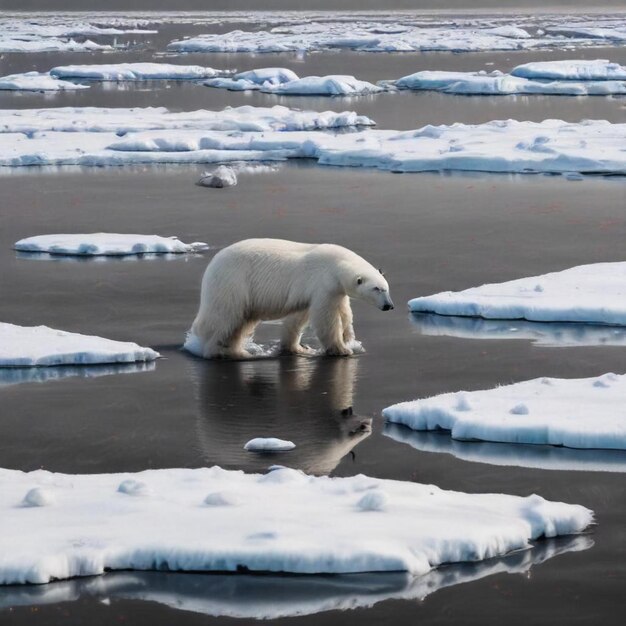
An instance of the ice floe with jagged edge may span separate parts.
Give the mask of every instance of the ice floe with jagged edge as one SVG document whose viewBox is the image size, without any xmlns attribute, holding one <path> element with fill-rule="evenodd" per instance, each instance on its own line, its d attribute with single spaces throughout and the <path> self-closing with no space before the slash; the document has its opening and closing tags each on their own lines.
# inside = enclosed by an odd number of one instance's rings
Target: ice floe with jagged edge
<svg viewBox="0 0 626 626">
<path fill-rule="evenodd" d="M 321 577 L 302 576 L 246 575 L 152 572 L 117 572 L 98 577 L 77 578 L 45 585 L 11 586 L 0 589 L 0 610 L 23 606 L 36 607 L 89 598 L 103 603 L 122 599 L 157 603 L 179 610 L 210 616 L 268 620 L 371 607 L 386 600 L 421 600 L 442 589 L 476 581 L 498 574 L 517 574 L 527 576 L 544 562 L 563 554 L 587 550 L 595 544 L 588 534 L 540 540 L 529 550 L 518 551 L 501 558 L 471 563 L 453 564 L 433 570 L 422 576 L 415 576 L 402 572 L 351 574 Z"/>
<path fill-rule="evenodd" d="M 368 82 L 359 80 L 352 76 L 346 75 L 309 76 L 300 78 L 293 72 L 284 68 L 264 68 L 236 75 L 231 78 L 219 78 L 207 80 L 204 84 L 210 87 L 225 88 L 231 90 L 258 90 L 265 93 L 285 95 L 315 95 L 338 96 L 366 95 L 382 92 L 383 88 Z M 286 73 L 290 72 L 293 76 Z"/>
<path fill-rule="evenodd" d="M 180 65 L 164 63 L 144 63 L 92 64 L 56 66 L 49 71 L 51 76 L 63 79 L 85 79 L 91 81 L 121 81 L 166 80 L 197 80 L 217 77 L 230 74 L 232 72 L 196 65 Z"/>
<path fill-rule="evenodd" d="M 0 368 L 57 366 L 64 365 L 88 365 L 153 361 L 160 356 L 158 352 L 131 342 L 116 341 L 100 337 L 68 332 L 43 326 L 29 327 L 0 322 Z"/>
<path fill-rule="evenodd" d="M 590 449 L 576 449 L 559 446 L 511 443 L 498 443 L 482 441 L 460 441 L 452 438 L 445 431 L 418 431 L 399 424 L 387 422 L 384 427 L 383 434 L 395 441 L 408 445 L 421 452 L 440 454 L 449 454 L 460 460 L 500 466 L 547 470 L 568 471 L 588 471 L 622 473 L 626 473 L 626 450 Z"/>
<path fill-rule="evenodd" d="M 72 107 L 34 109 L 0 109 L 0 133 L 20 133 L 32 135 L 44 131 L 51 131 L 71 133 L 115 133 L 119 135 L 146 130 L 187 129 L 252 132 L 317 130 L 375 125 L 373 120 L 350 111 L 339 112 L 331 111 L 304 111 L 278 105 L 271 107 L 257 107 L 251 106 L 227 107 L 219 111 L 201 110 L 182 112 L 172 112 L 163 107 L 128 108 Z"/>
<path fill-rule="evenodd" d="M 593 522 L 593 512 L 581 506 L 547 501 L 539 496 L 520 497 L 501 494 L 468 494 L 441 490 L 437 486 L 372 478 L 362 475 L 346 478 L 312 477 L 292 469 L 278 468 L 263 476 L 214 468 L 151 470 L 133 474 L 63 475 L 40 470 L 29 473 L 0 469 L 0 514 L 4 531 L 0 537 L 0 584 L 44 583 L 57 579 L 103 574 L 105 570 L 154 569 L 202 571 L 246 571 L 321 574 L 403 571 L 420 576 L 442 564 L 484 560 L 527 547 L 533 539 L 580 533 Z M 54 501 L 43 518 L 34 508 L 19 506 L 27 493 L 35 487 L 48 492 Z M 227 503 L 220 506 L 205 504 L 206 495 L 220 492 Z M 374 499 L 381 505 L 375 508 L 368 506 Z M 133 490 L 119 488 L 134 483 Z"/>
<path fill-rule="evenodd" d="M 155 235 L 124 234 L 112 233 L 91 233 L 89 234 L 55 234 L 34 236 L 19 240 L 14 245 L 14 249 L 21 252 L 45 253 L 53 255 L 102 256 L 117 256 L 151 254 L 181 254 L 204 251 L 210 247 L 203 242 L 184 243 L 174 236 L 166 237 Z"/>
<path fill-rule="evenodd" d="M 397 80 L 394 84 L 396 88 L 402 89 L 439 91 L 445 93 L 463 95 L 508 95 L 521 94 L 530 95 L 534 94 L 541 95 L 600 96 L 626 94 L 626 80 L 540 80 L 530 79 L 496 70 L 490 73 L 484 71 L 472 72 L 440 71 L 420 71 Z"/>
<path fill-rule="evenodd" d="M 529 79 L 582 81 L 626 81 L 626 67 L 605 59 L 587 60 L 571 60 L 532 62 L 517 66 L 511 70 L 511 75 Z"/>
<path fill-rule="evenodd" d="M 60 365 L 53 367 L 12 367 L 0 368 L 0 388 L 23 383 L 46 383 L 73 377 L 89 379 L 110 375 L 129 374 L 153 371 L 155 367 L 155 361 L 142 361 L 130 363 L 83 365 Z"/>
<path fill-rule="evenodd" d="M 414 298 L 407 305 L 412 312 L 426 312 L 444 315 L 480 317 L 488 319 L 522 319 L 545 322 L 581 322 L 622 326 L 626 326 L 626 262 L 609 262 L 578 266 L 558 272 L 513 280 L 501 283 L 488 284 L 456 292 L 449 291 L 429 296 Z"/>
<path fill-rule="evenodd" d="M 83 89 L 88 88 L 88 86 L 58 79 L 47 74 L 34 71 L 18 74 L 0 76 L 0 90 L 19 91 L 48 91 L 71 90 Z"/>
<path fill-rule="evenodd" d="M 410 315 L 410 320 L 420 333 L 428 336 L 451 337 L 463 339 L 492 340 L 527 340 L 540 347 L 591 346 L 626 346 L 626 327 L 599 324 L 546 322 L 536 322 L 524 320 L 506 320 L 471 317 L 440 315 L 432 313 L 415 313 Z"/>
<path fill-rule="evenodd" d="M 477 125 L 426 126 L 414 131 L 373 130 L 336 134 L 304 131 L 312 128 L 316 131 L 356 127 L 373 123 L 369 119 L 351 112 L 309 112 L 243 107 L 247 112 L 235 109 L 214 113 L 204 111 L 181 114 L 135 112 L 135 118 L 126 109 L 124 114 L 108 110 L 55 109 L 22 111 L 0 111 L 0 131 L 5 131 L 0 144 L 0 166 L 59 165 L 93 166 L 162 163 L 210 163 L 240 161 L 271 161 L 299 158 L 315 159 L 322 165 L 377 168 L 397 172 L 416 172 L 449 170 L 518 173 L 565 173 L 569 177 L 584 174 L 626 174 L 626 124 L 614 124 L 604 121 L 585 121 L 575 124 L 552 119 L 540 122 L 495 121 Z M 159 125 L 167 127 L 163 130 L 155 130 Z"/>
<path fill-rule="evenodd" d="M 586 449 L 626 449 L 626 376 L 609 373 L 598 377 L 581 379 L 540 378 L 485 390 L 450 393 L 396 404 L 382 410 L 387 421 L 403 425 L 415 430 L 448 430 L 453 439 L 490 441 L 508 443 L 544 444 Z"/>
</svg>

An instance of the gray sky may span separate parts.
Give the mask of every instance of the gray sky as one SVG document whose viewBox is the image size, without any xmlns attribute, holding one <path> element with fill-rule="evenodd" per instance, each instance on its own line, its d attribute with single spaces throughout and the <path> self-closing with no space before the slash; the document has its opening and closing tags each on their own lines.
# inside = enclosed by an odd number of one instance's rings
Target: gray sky
<svg viewBox="0 0 626 626">
<path fill-rule="evenodd" d="M 460 9 L 468 11 L 473 9 L 516 10 L 548 9 L 554 7 L 564 11 L 569 9 L 586 10 L 598 10 L 603 7 L 610 9 L 626 9 L 626 0 L 601 0 L 597 3 L 591 3 L 587 0 L 0 0 L 0 10 L 37 10 L 41 11 L 64 10 L 106 10 L 111 11 L 124 10 L 128 11 L 163 10 L 259 10 L 294 9 L 321 10 L 422 9 Z"/>
</svg>

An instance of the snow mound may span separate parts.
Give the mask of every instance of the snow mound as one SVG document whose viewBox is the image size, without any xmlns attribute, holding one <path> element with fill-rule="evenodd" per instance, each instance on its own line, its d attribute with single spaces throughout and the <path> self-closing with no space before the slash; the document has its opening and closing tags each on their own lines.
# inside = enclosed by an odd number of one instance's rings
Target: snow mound
<svg viewBox="0 0 626 626">
<path fill-rule="evenodd" d="M 324 77 L 310 76 L 274 85 L 264 83 L 260 88 L 263 92 L 285 95 L 316 95 L 339 96 L 367 95 L 384 91 L 381 87 L 368 82 L 359 80 L 349 75 L 329 75 Z"/>
<path fill-rule="evenodd" d="M 626 326 L 626 262 L 616 262 L 584 265 L 557 272 L 495 284 L 489 284 L 457 292 L 444 292 L 430 296 L 416 298 L 409 301 L 409 309 L 413 312 L 430 312 L 442 315 L 468 316 L 492 319 L 525 319 L 530 321 L 555 322 L 580 322 L 621 326 Z"/>
<path fill-rule="evenodd" d="M 244 449 L 248 451 L 261 452 L 269 452 L 288 451 L 293 449 L 297 446 L 293 442 L 276 438 L 255 438 L 244 444 Z"/>
<path fill-rule="evenodd" d="M 562 95 L 580 96 L 585 95 L 592 95 L 601 96 L 626 93 L 626 82 L 615 80 L 558 80 L 548 81 L 532 80 L 519 75 L 507 74 L 497 71 L 488 74 L 484 71 L 472 72 L 421 71 L 401 78 L 394 85 L 400 89 L 423 90 L 432 90 L 446 93 L 464 95 L 511 95 L 515 94 Z"/>
<path fill-rule="evenodd" d="M 151 254 L 179 254 L 203 251 L 208 249 L 208 244 L 201 242 L 186 244 L 182 242 L 176 237 L 164 237 L 156 235 L 147 235 L 104 233 L 93 233 L 89 234 L 60 234 L 35 236 L 23 239 L 14 244 L 14 249 L 21 252 L 46 253 L 54 255 L 97 256 L 117 256 Z"/>
<path fill-rule="evenodd" d="M 616 450 L 578 449 L 548 445 L 499 443 L 478 441 L 460 441 L 452 438 L 445 431 L 416 431 L 402 425 L 387 422 L 384 427 L 383 434 L 397 442 L 407 444 L 421 452 L 441 454 L 449 454 L 463 461 L 483 463 L 500 466 L 563 471 L 588 471 L 626 473 L 626 450 Z"/>
<path fill-rule="evenodd" d="M 450 430 L 452 439 L 513 443 L 546 444 L 573 448 L 626 450 L 626 375 L 606 374 L 600 377 L 584 379 L 558 379 L 542 378 L 480 391 L 462 392 L 463 397 L 469 398 L 471 407 L 464 411 L 458 410 L 459 393 L 449 393 L 429 398 L 396 404 L 383 410 L 383 415 L 388 421 L 407 426 L 415 430 Z"/>
<path fill-rule="evenodd" d="M 55 498 L 53 493 L 48 489 L 37 487 L 29 490 L 24 497 L 22 504 L 23 506 L 32 507 L 38 507 L 49 506 L 55 503 Z"/>
<path fill-rule="evenodd" d="M 237 176 L 235 171 L 232 167 L 226 166 L 221 166 L 212 172 L 205 172 L 197 183 L 201 186 L 213 188 L 223 188 L 235 186 L 237 183 Z"/>
<path fill-rule="evenodd" d="M 5 532 L 0 536 L 0 584 L 44 583 L 57 579 L 102 574 L 105 570 L 154 569 L 205 571 L 260 571 L 316 574 L 403 571 L 419 576 L 444 563 L 484 560 L 526 547 L 532 539 L 579 533 L 593 522 L 593 512 L 581 506 L 547 501 L 537 495 L 521 497 L 498 494 L 466 494 L 415 483 L 374 479 L 361 475 L 348 478 L 311 477 L 283 467 L 263 476 L 215 468 L 154 470 L 133 474 L 65 475 L 39 471 L 29 473 L 0 469 L 0 514 Z M 18 505 L 27 489 L 53 487 L 57 501 L 53 513 L 42 517 Z M 368 489 L 383 489 L 391 504 L 384 510 L 366 515 L 355 506 Z M 137 480 L 146 484 L 159 497 L 130 498 L 116 490 L 122 480 Z M 206 490 L 235 492 L 240 499 L 240 506 L 205 506 Z"/>
<path fill-rule="evenodd" d="M 34 71 L 25 73 L 4 76 L 0 78 L 0 90 L 21 91 L 50 91 L 85 89 L 89 86 L 76 84 L 68 81 L 60 80 L 49 75 Z"/>
<path fill-rule="evenodd" d="M 26 327 L 0 322 L 0 368 L 9 367 L 55 366 L 62 365 L 91 365 L 101 363 L 129 363 L 139 361 L 151 361 L 159 357 L 159 353 L 149 348 L 142 347 L 134 343 L 115 341 L 95 336 L 91 336 L 57 330 L 44 326 Z"/>
<path fill-rule="evenodd" d="M 613 81 L 626 80 L 626 67 L 602 58 L 595 60 L 569 60 L 525 63 L 516 67 L 511 71 L 511 75 L 529 79 L 560 80 L 589 81 Z"/>
<path fill-rule="evenodd" d="M 168 80 L 194 80 L 210 78 L 226 73 L 213 68 L 194 65 L 179 65 L 163 63 L 120 63 L 118 64 L 95 64 L 56 66 L 50 70 L 50 75 L 59 78 L 86 79 L 94 81 L 135 81 L 163 79 Z"/>
</svg>

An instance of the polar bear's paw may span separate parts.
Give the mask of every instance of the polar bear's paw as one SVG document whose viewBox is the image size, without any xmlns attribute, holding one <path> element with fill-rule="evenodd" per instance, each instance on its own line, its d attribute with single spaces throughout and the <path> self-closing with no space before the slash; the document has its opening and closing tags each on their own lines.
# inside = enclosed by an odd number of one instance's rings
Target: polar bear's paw
<svg viewBox="0 0 626 626">
<path fill-rule="evenodd" d="M 318 355 L 319 351 L 307 345 L 301 344 L 293 346 L 281 346 L 280 353 L 284 355 L 314 356 Z"/>
<path fill-rule="evenodd" d="M 351 349 L 353 353 L 354 354 L 358 354 L 365 353 L 366 351 L 362 343 L 355 338 L 346 343 L 347 347 Z"/>
<path fill-rule="evenodd" d="M 345 345 L 343 346 L 332 346 L 326 349 L 325 354 L 328 356 L 349 356 L 353 355 L 353 350 L 349 347 Z"/>
</svg>

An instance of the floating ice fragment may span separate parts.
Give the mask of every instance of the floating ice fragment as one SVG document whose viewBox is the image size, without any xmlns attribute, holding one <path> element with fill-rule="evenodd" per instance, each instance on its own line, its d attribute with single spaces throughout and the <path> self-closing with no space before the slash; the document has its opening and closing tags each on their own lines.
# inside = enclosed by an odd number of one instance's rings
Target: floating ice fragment
<svg viewBox="0 0 626 626">
<path fill-rule="evenodd" d="M 293 449 L 297 446 L 293 442 L 284 440 L 277 438 L 255 438 L 244 444 L 244 449 L 248 451 L 261 452 L 269 452 L 288 451 Z"/>
<path fill-rule="evenodd" d="M 221 166 L 212 172 L 207 173 L 205 172 L 197 183 L 201 186 L 213 188 L 222 188 L 234 186 L 237 184 L 237 176 L 235 171 L 233 168 L 226 166 Z"/>
</svg>

